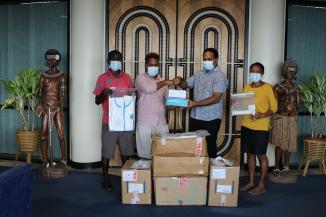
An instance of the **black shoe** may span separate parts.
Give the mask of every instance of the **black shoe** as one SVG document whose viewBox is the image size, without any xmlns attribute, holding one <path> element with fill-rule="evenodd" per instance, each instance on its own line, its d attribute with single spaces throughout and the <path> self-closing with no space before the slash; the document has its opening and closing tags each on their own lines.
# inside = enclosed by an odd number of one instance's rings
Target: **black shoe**
<svg viewBox="0 0 326 217">
<path fill-rule="evenodd" d="M 107 181 L 103 181 L 102 184 L 102 189 L 105 190 L 109 191 L 112 190 L 112 185 L 110 181 L 108 179 Z"/>
</svg>

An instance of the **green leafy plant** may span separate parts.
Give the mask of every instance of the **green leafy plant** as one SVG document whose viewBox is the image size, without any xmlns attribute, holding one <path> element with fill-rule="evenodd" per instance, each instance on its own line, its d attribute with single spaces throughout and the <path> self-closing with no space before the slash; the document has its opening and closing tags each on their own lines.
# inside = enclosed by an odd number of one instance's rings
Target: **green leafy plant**
<svg viewBox="0 0 326 217">
<path fill-rule="evenodd" d="M 311 133 L 311 138 L 313 139 L 318 138 L 322 138 L 326 123 L 326 73 L 321 75 L 314 74 L 310 80 L 303 84 L 299 85 L 300 92 L 301 96 L 301 100 L 305 108 L 309 111 L 310 115 Z M 323 122 L 322 127 L 319 129 L 318 125 Z M 324 113 L 324 120 L 322 120 L 322 113 Z"/>
<path fill-rule="evenodd" d="M 2 84 L 7 92 L 11 95 L 11 98 L 6 99 L 1 109 L 7 109 L 14 108 L 19 114 L 23 127 L 24 131 L 34 131 L 35 127 L 35 109 L 37 105 L 39 99 L 40 79 L 40 75 L 36 69 L 24 69 L 18 72 L 18 73 L 13 79 L 8 81 L 0 79 L 0 84 Z M 25 111 L 25 107 L 27 107 L 27 112 Z"/>
</svg>

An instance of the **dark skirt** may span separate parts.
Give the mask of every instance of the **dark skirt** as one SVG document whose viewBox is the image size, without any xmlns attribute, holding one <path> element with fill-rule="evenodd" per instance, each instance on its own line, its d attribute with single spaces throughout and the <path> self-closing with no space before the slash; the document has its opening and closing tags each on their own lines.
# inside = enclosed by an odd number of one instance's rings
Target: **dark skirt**
<svg viewBox="0 0 326 217">
<path fill-rule="evenodd" d="M 269 132 L 267 131 L 257 130 L 253 130 L 242 126 L 241 129 L 241 147 L 243 152 L 246 153 L 258 155 L 262 154 L 266 154 L 269 138 Z"/>
</svg>

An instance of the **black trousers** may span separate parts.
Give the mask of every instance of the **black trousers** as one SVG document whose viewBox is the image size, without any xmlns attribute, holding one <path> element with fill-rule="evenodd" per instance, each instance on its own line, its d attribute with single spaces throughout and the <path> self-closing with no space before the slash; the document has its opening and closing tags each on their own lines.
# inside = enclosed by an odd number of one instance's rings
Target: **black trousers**
<svg viewBox="0 0 326 217">
<path fill-rule="evenodd" d="M 211 121 L 206 121 L 190 118 L 189 123 L 189 131 L 203 130 L 207 130 L 210 134 L 210 135 L 206 137 L 207 143 L 207 148 L 208 156 L 211 158 L 216 158 L 217 156 L 217 146 L 216 139 L 217 141 L 217 136 L 221 123 L 221 119 L 215 119 Z"/>
</svg>

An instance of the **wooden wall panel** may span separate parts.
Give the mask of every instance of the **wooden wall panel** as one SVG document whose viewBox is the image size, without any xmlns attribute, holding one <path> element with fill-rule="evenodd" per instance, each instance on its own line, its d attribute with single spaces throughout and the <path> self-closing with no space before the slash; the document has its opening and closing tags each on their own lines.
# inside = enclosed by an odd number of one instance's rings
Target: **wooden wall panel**
<svg viewBox="0 0 326 217">
<path fill-rule="evenodd" d="M 219 154 L 223 155 L 230 150 L 235 138 L 234 134 L 239 128 L 239 122 L 230 116 L 229 109 L 229 103 L 230 94 L 241 91 L 243 87 L 244 47 L 245 25 L 245 0 L 127 0 L 121 1 L 109 0 L 108 46 L 109 50 L 118 49 L 124 53 L 124 68 L 134 79 L 138 73 L 144 72 L 144 58 L 147 52 L 158 52 L 161 57 L 161 66 L 160 70 L 162 77 L 171 79 L 178 75 L 184 78 L 188 78 L 201 68 L 202 52 L 206 47 L 215 47 L 220 53 L 219 65 L 226 75 L 229 81 L 228 90 L 223 99 L 224 105 L 224 115 L 217 143 L 219 147 Z M 169 127 L 175 131 L 188 131 L 189 110 L 179 109 L 168 113 Z M 191 92 L 187 93 L 191 98 Z"/>
</svg>

